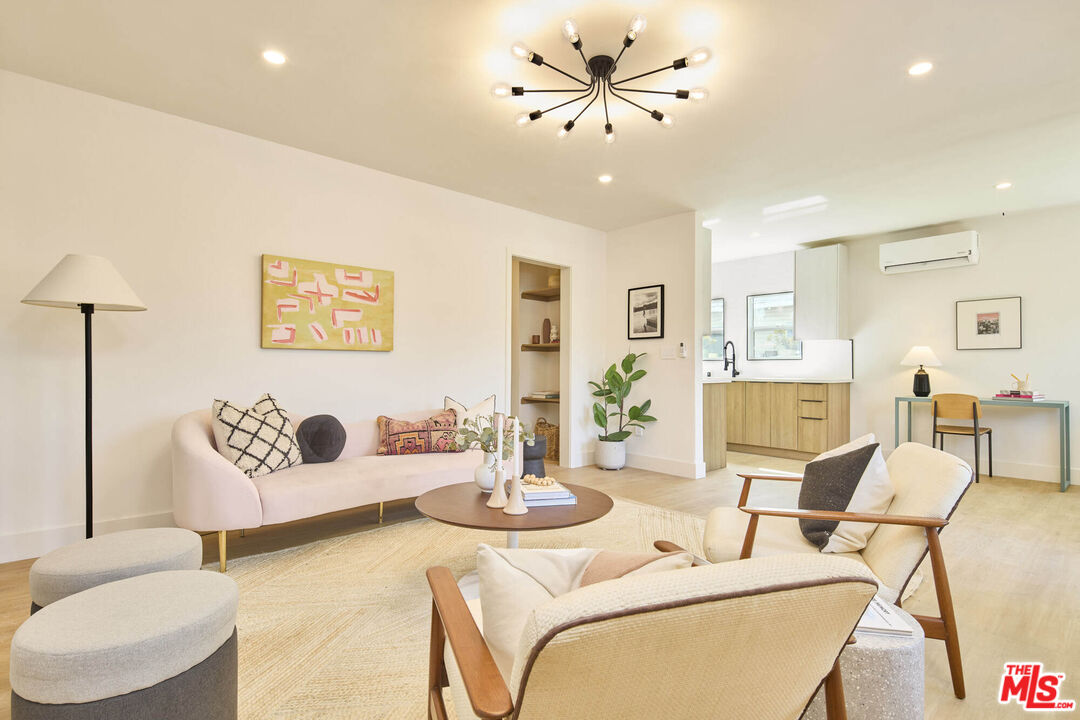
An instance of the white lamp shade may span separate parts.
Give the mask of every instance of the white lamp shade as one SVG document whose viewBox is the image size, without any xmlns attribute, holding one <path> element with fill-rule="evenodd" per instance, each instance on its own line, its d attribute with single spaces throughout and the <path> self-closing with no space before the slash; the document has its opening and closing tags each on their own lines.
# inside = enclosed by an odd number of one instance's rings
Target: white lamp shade
<svg viewBox="0 0 1080 720">
<path fill-rule="evenodd" d="M 27 304 L 63 308 L 76 308 L 84 304 L 93 304 L 95 310 L 112 311 L 146 311 L 146 307 L 107 258 L 91 255 L 67 254 L 21 301 Z"/>
<path fill-rule="evenodd" d="M 919 366 L 940 367 L 941 363 L 932 350 L 927 346 L 913 346 L 901 361 L 901 365 L 906 366 Z"/>
</svg>

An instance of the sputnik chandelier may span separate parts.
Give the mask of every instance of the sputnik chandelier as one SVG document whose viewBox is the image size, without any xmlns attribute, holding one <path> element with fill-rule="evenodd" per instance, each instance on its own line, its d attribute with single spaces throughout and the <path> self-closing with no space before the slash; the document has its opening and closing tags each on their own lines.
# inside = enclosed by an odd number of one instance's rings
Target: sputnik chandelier
<svg viewBox="0 0 1080 720">
<path fill-rule="evenodd" d="M 583 59 L 589 81 L 584 80 L 549 63 L 540 54 L 533 52 L 521 42 L 515 42 L 511 49 L 514 56 L 535 65 L 546 67 L 583 86 L 565 89 L 534 89 L 502 83 L 494 85 L 491 92 L 497 98 L 525 95 L 529 93 L 574 93 L 578 96 L 548 108 L 519 114 L 514 121 L 520 127 L 528 126 L 550 112 L 583 101 L 588 101 L 573 118 L 562 125 L 557 134 L 560 139 L 568 136 L 581 116 L 598 98 L 602 99 L 604 110 L 604 139 L 609 144 L 615 142 L 615 131 L 609 115 L 608 96 L 625 102 L 643 111 L 667 129 L 674 124 L 674 118 L 669 114 L 645 107 L 619 93 L 657 94 L 673 96 L 677 99 L 697 102 L 705 100 L 708 94 L 706 88 L 681 89 L 666 91 L 625 87 L 626 83 L 669 70 L 678 70 L 706 62 L 712 56 L 708 48 L 699 48 L 663 67 L 619 80 L 611 78 L 620 59 L 646 28 L 646 19 L 641 15 L 636 15 L 629 21 L 619 54 L 614 59 L 608 55 L 596 55 L 587 59 L 582 50 L 583 44 L 576 23 L 571 17 L 562 23 L 562 34 Z"/>
</svg>

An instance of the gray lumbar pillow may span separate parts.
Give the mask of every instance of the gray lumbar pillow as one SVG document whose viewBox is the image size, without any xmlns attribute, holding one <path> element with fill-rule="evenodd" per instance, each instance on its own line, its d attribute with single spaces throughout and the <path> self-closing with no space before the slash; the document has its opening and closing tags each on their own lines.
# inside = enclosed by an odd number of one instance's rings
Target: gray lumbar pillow
<svg viewBox="0 0 1080 720">
<path fill-rule="evenodd" d="M 346 431 L 342 424 L 333 416 L 324 414 L 309 417 L 303 420 L 297 428 L 296 437 L 305 463 L 311 463 L 332 462 L 338 458 L 344 447 L 346 439 Z"/>
<path fill-rule="evenodd" d="M 879 444 L 873 443 L 845 453 L 812 461 L 806 465 L 799 498 L 798 507 L 805 510 L 821 510 L 881 514 L 887 511 L 895 494 Z M 857 552 L 863 548 L 877 527 L 875 523 L 799 519 L 801 533 L 823 552 Z"/>
</svg>

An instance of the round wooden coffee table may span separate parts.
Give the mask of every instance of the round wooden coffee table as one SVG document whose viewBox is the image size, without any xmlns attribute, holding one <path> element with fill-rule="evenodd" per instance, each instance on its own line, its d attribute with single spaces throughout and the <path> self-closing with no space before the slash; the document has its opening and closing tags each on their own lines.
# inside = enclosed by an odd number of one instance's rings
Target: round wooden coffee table
<svg viewBox="0 0 1080 720">
<path fill-rule="evenodd" d="M 613 506 L 613 500 L 604 493 L 585 487 L 562 482 L 577 498 L 577 505 L 533 507 L 525 515 L 507 515 L 500 509 L 488 508 L 486 504 L 490 495 L 481 492 L 475 483 L 468 482 L 441 487 L 425 493 L 416 499 L 415 506 L 423 515 L 443 523 L 473 529 L 507 531 L 507 547 L 514 548 L 518 546 L 518 532 L 523 531 L 557 529 L 591 522 L 607 514 Z"/>
</svg>

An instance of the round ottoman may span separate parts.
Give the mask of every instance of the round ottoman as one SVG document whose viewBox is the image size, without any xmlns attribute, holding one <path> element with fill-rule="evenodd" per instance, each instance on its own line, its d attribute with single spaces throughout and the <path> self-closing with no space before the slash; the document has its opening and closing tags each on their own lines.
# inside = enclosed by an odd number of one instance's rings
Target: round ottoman
<svg viewBox="0 0 1080 720">
<path fill-rule="evenodd" d="M 236 581 L 218 573 L 199 571 L 165 571 L 134 577 L 94 587 L 49 604 L 24 622 L 13 635 L 10 658 L 12 720 L 114 718 L 229 719 L 237 718 L 237 651 L 235 625 L 238 597 Z"/>
<path fill-rule="evenodd" d="M 80 541 L 48 553 L 35 561 L 30 570 L 31 613 L 70 595 L 106 583 L 148 573 L 167 570 L 198 570 L 202 563 L 202 545 L 200 536 L 189 530 L 178 528 L 151 528 L 112 533 Z"/>
<path fill-rule="evenodd" d="M 896 608 L 914 632 L 909 636 L 892 636 L 855 631 L 856 642 L 845 647 L 840 659 L 843 684 L 848 720 L 921 720 L 924 716 L 924 633 L 917 621 L 907 613 Z M 807 720 L 826 720 L 824 692 L 819 691 L 803 717 Z"/>
</svg>

